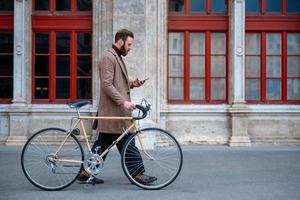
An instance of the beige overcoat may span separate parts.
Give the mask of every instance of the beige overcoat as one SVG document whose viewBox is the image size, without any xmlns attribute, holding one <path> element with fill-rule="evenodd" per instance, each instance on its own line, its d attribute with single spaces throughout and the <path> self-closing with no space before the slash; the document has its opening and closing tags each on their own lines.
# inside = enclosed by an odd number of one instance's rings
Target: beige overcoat
<svg viewBox="0 0 300 200">
<path fill-rule="evenodd" d="M 100 82 L 100 97 L 98 111 L 98 116 L 131 116 L 131 112 L 123 106 L 124 101 L 131 101 L 130 94 L 130 90 L 132 87 L 133 82 L 129 80 L 126 65 L 120 58 L 116 52 L 112 47 L 107 52 L 102 58 L 99 64 Z M 97 131 L 101 133 L 108 133 L 121 134 L 123 128 L 127 128 L 133 122 L 130 120 L 106 120 L 102 119 L 98 121 Z"/>
</svg>

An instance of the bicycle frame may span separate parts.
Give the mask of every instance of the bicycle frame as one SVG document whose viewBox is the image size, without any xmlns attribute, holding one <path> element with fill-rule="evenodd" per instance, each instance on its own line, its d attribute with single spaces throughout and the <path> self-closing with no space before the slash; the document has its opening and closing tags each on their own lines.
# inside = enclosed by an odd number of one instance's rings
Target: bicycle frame
<svg viewBox="0 0 300 200">
<path fill-rule="evenodd" d="M 89 153 L 92 153 L 87 134 L 83 121 L 84 120 L 100 119 L 105 120 L 133 120 L 133 117 L 106 117 L 104 116 L 100 117 L 94 116 L 96 117 L 90 116 L 80 116 L 80 114 L 78 110 L 77 109 L 77 113 L 78 115 L 77 120 L 72 127 L 64 140 L 54 155 L 53 161 L 66 162 L 79 163 L 83 163 L 83 161 L 65 159 L 61 159 L 57 157 L 57 155 L 61 149 L 65 144 L 68 138 L 74 129 L 80 124 L 81 129 L 82 129 L 85 142 L 88 149 Z M 140 131 L 139 129 L 136 125 L 136 121 L 134 119 L 134 122 L 125 130 L 123 132 L 106 150 L 102 152 L 100 156 L 102 157 L 106 155 L 113 146 L 115 145 L 128 134 L 128 132 L 134 128 L 135 128 L 137 135 Z M 141 148 L 144 153 L 151 158 L 152 158 L 152 156 L 148 154 L 144 148 L 144 146 L 141 138 L 138 134 L 139 143 L 140 141 Z"/>
</svg>

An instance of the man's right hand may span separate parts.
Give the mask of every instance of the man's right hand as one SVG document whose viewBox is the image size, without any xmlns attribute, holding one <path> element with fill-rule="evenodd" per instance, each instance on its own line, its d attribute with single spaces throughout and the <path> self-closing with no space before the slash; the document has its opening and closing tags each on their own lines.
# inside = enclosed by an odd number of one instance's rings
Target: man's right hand
<svg viewBox="0 0 300 200">
<path fill-rule="evenodd" d="M 126 101 L 124 101 L 123 105 L 125 105 L 123 106 L 129 110 L 134 110 L 136 108 L 134 104 L 130 102 Z"/>
</svg>

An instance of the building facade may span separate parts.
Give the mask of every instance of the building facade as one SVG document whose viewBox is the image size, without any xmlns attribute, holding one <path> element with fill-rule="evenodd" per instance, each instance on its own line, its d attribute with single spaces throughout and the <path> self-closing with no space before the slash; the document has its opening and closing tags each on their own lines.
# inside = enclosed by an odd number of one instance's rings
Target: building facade
<svg viewBox="0 0 300 200">
<path fill-rule="evenodd" d="M 142 88 L 132 90 L 133 102 L 137 103 L 144 97 L 152 104 L 151 116 L 142 122 L 143 126 L 158 126 L 171 131 L 182 144 L 228 144 L 232 146 L 246 146 L 257 143 L 288 144 L 300 144 L 300 2 L 293 0 L 132 0 L 1 0 L 0 5 L 0 143 L 8 145 L 23 144 L 29 136 L 40 129 L 53 126 L 67 129 L 75 112 L 67 106 L 66 102 L 81 100 L 91 100 L 91 104 L 81 109 L 85 115 L 94 115 L 97 109 L 99 94 L 99 84 L 98 63 L 101 57 L 113 42 L 114 33 L 123 27 L 133 31 L 135 35 L 134 50 L 124 59 L 127 64 L 130 77 L 150 78 Z"/>
</svg>

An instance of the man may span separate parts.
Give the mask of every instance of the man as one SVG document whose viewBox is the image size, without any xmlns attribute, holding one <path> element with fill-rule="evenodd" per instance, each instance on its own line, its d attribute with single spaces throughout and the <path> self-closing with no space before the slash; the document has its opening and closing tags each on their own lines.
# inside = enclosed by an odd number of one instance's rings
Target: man
<svg viewBox="0 0 300 200">
<path fill-rule="evenodd" d="M 135 105 L 131 102 L 130 93 L 130 89 L 141 86 L 144 82 L 136 78 L 134 81 L 130 81 L 125 63 L 123 61 L 122 56 L 125 57 L 132 48 L 134 36 L 132 32 L 126 29 L 122 29 L 117 32 L 115 36 L 115 42 L 105 55 L 101 60 L 99 65 L 100 79 L 100 98 L 98 112 L 98 116 L 115 116 L 126 117 L 131 116 L 131 111 L 135 109 Z M 114 141 L 119 137 L 122 132 L 122 130 L 132 124 L 132 120 L 98 120 L 97 131 L 99 134 L 98 140 L 96 140 L 92 148 L 92 152 L 100 154 Z M 144 167 L 142 166 L 140 170 L 133 175 L 137 181 L 144 184 L 148 184 L 156 180 L 156 178 L 144 174 Z M 129 136 L 125 136 L 116 146 L 121 154 L 124 145 Z M 90 175 L 84 170 L 77 180 L 82 181 L 86 181 Z M 103 180 L 95 177 L 93 180 L 94 183 L 103 183 Z M 137 149 L 137 155 L 135 155 L 139 159 L 134 162 L 141 162 L 141 157 Z"/>
</svg>

